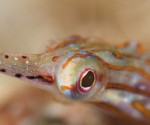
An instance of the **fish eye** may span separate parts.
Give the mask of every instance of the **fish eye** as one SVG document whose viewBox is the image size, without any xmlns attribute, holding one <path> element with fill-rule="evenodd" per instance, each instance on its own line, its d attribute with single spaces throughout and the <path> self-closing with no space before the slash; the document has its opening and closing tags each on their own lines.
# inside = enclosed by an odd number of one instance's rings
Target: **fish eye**
<svg viewBox="0 0 150 125">
<path fill-rule="evenodd" d="M 97 95 L 101 94 L 101 92 L 105 89 L 107 82 L 107 70 L 101 62 L 97 56 L 85 51 L 72 51 L 68 53 L 67 53 L 59 58 L 60 59 L 55 62 L 56 66 L 55 72 L 57 77 L 55 79 L 57 84 L 56 84 L 58 88 L 58 91 L 62 97 L 67 97 L 67 98 L 75 100 L 75 99 L 82 100 L 92 99 L 97 97 Z M 58 65 L 59 62 L 62 65 Z"/>
<path fill-rule="evenodd" d="M 79 80 L 79 87 L 78 87 L 80 92 L 83 93 L 87 93 L 93 86 L 95 84 L 96 78 L 95 72 L 91 70 L 85 70 L 81 75 L 80 79 Z"/>
</svg>

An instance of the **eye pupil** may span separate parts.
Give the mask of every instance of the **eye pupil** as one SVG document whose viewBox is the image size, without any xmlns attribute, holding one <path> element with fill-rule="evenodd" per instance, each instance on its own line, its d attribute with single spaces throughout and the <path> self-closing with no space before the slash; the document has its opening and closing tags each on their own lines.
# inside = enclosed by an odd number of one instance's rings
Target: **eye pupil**
<svg viewBox="0 0 150 125">
<path fill-rule="evenodd" d="M 94 73 L 92 71 L 88 71 L 86 75 L 83 77 L 81 82 L 81 86 L 85 88 L 90 87 L 94 84 L 95 78 Z"/>
</svg>

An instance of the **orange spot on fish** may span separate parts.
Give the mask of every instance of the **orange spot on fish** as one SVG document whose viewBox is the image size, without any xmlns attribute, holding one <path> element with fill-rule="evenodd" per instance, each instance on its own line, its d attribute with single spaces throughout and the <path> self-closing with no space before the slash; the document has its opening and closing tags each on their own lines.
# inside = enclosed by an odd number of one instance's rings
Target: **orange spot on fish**
<svg viewBox="0 0 150 125">
<path fill-rule="evenodd" d="M 50 83 L 53 83 L 54 81 L 53 77 L 49 75 L 45 76 L 43 76 L 44 79 Z"/>
<path fill-rule="evenodd" d="M 74 90 L 75 88 L 76 87 L 69 85 L 71 86 L 67 85 L 69 86 L 63 85 L 65 86 L 61 86 L 61 90 L 64 91 L 69 89 L 70 90 Z"/>
<path fill-rule="evenodd" d="M 126 47 L 131 43 L 127 42 L 121 42 L 119 43 L 118 43 L 117 47 L 121 49 Z"/>
<path fill-rule="evenodd" d="M 53 58 L 52 56 L 52 60 L 53 62 L 57 61 L 59 57 L 58 56 L 54 56 Z"/>
<path fill-rule="evenodd" d="M 140 44 L 137 44 L 137 52 L 138 54 L 142 54 L 145 50 L 144 46 Z"/>
<path fill-rule="evenodd" d="M 113 52 L 112 54 L 117 58 L 119 59 L 123 59 L 123 55 L 117 52 Z"/>
<path fill-rule="evenodd" d="M 150 59 L 147 59 L 146 62 L 149 66 L 150 64 Z"/>
</svg>

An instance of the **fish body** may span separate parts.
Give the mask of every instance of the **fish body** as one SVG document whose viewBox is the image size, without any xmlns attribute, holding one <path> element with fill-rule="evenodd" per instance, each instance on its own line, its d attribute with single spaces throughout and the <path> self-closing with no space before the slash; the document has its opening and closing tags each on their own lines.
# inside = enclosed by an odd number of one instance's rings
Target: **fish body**
<svg viewBox="0 0 150 125">
<path fill-rule="evenodd" d="M 68 38 L 59 44 L 53 45 L 44 52 L 40 54 L 20 54 L 14 53 L 0 52 L 0 72 L 4 73 L 17 78 L 28 81 L 28 82 L 38 86 L 43 87 L 55 95 L 60 95 L 60 98 L 78 101 L 76 100 L 82 101 L 96 105 L 109 112 L 116 115 L 124 117 L 128 117 L 136 119 L 145 120 L 150 122 L 150 60 L 150 56 L 148 51 L 144 51 L 143 47 L 139 44 L 135 42 L 127 42 L 116 46 L 110 45 L 101 40 L 98 40 L 76 36 L 73 36 Z"/>
</svg>

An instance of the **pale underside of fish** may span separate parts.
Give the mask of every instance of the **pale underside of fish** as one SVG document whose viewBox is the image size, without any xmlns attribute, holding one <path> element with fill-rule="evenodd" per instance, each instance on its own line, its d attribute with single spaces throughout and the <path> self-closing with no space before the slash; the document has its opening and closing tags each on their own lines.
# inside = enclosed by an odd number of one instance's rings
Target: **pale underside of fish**
<svg viewBox="0 0 150 125">
<path fill-rule="evenodd" d="M 119 117 L 130 119 L 137 119 L 137 120 L 150 122 L 150 53 L 144 50 L 143 46 L 133 41 L 129 42 L 122 43 L 115 46 L 108 44 L 104 41 L 100 40 L 96 40 L 92 38 L 85 38 L 78 36 L 71 36 L 59 43 L 49 46 L 45 52 L 38 54 L 23 54 L 4 52 L 0 52 L 0 72 L 20 79 L 25 80 L 39 87 L 46 89 L 50 92 L 60 100 L 66 102 L 82 101 L 88 103 L 95 105 L 114 116 Z"/>
</svg>

